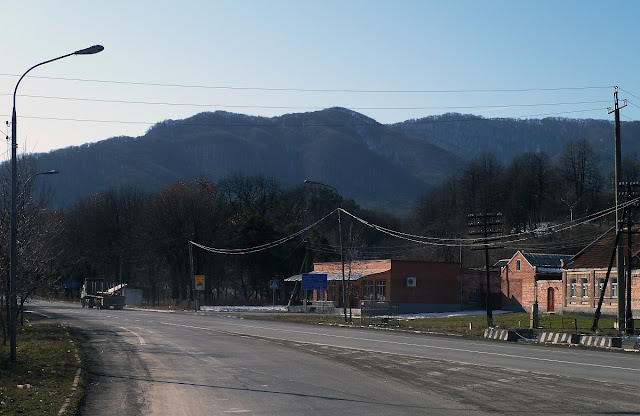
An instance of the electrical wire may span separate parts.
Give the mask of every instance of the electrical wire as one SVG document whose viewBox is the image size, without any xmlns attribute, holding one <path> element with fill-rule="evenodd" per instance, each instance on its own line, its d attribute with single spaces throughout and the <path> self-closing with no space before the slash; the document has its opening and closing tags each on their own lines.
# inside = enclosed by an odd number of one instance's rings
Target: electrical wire
<svg viewBox="0 0 640 416">
<path fill-rule="evenodd" d="M 192 241 L 188 241 L 193 245 L 204 250 L 218 254 L 235 255 L 245 255 L 260 252 L 283 244 L 304 233 L 322 222 L 331 215 L 337 211 L 337 208 L 336 208 L 319 220 L 295 233 L 278 240 L 272 242 L 257 246 L 246 248 L 234 249 L 216 248 L 208 247 Z"/>
<path fill-rule="evenodd" d="M 107 123 L 120 124 L 136 124 L 151 125 L 162 124 L 163 122 L 129 121 L 119 120 L 81 119 L 73 118 L 49 117 L 21 115 L 20 118 L 31 119 L 79 122 Z M 236 123 L 214 124 L 195 123 L 170 120 L 174 125 L 190 127 L 276 127 L 282 127 L 282 124 L 270 123 Z M 320 127 L 368 126 L 373 125 L 386 126 L 375 121 L 371 122 L 337 123 L 311 123 L 285 124 L 284 127 L 303 127 L 307 128 Z M 493 118 L 476 117 L 478 118 L 456 119 L 424 119 L 414 120 L 413 123 L 418 124 L 429 124 L 459 122 L 493 121 L 497 119 Z M 545 113 L 530 115 L 509 117 L 509 119 L 522 119 L 553 116 L 605 110 L 607 108 L 593 108 L 591 109 L 577 110 L 549 113 Z M 8 115 L 0 114 L 0 117 L 9 117 Z"/>
<path fill-rule="evenodd" d="M 244 108 L 277 109 L 320 110 L 326 107 L 284 106 L 250 105 L 210 104 L 143 101 L 117 100 L 105 99 L 70 97 L 51 96 L 39 95 L 29 95 L 25 94 L 20 97 L 58 100 L 88 102 L 148 105 L 175 106 L 205 107 L 228 108 Z M 349 107 L 353 110 L 461 110 L 484 109 L 503 109 L 519 107 L 565 106 L 570 105 L 599 104 L 610 102 L 606 100 L 598 100 L 596 101 L 564 102 L 554 103 L 515 104 L 499 105 L 459 106 L 422 106 L 400 107 Z M 2 95 L 12 95 L 7 93 Z"/>
<path fill-rule="evenodd" d="M 640 100 L 640 97 L 620 87 L 618 87 L 619 90 L 624 92 L 630 95 L 635 98 Z"/>
<path fill-rule="evenodd" d="M 207 85 L 179 84 L 144 82 L 107 80 L 73 78 L 44 76 L 31 76 L 31 78 L 42 79 L 114 84 L 162 87 L 231 90 L 274 91 L 281 92 L 286 91 L 290 92 L 355 93 L 374 93 L 387 94 L 391 93 L 414 94 L 432 94 L 473 93 L 483 93 L 494 92 L 498 93 L 525 92 L 534 92 L 567 91 L 599 89 L 607 89 L 614 88 L 614 86 L 593 86 L 571 87 L 541 88 L 488 89 L 461 89 L 439 90 L 435 89 L 427 90 L 404 90 L 382 89 L 331 89 L 309 88 L 294 88 L 260 87 L 217 86 Z M 0 73 L 0 76 L 6 76 L 17 77 L 20 75 L 14 74 Z"/>
<path fill-rule="evenodd" d="M 497 237 L 493 237 L 489 239 L 476 238 L 474 239 L 442 239 L 424 236 L 412 235 L 393 230 L 368 222 L 341 208 L 339 208 L 342 212 L 369 227 L 376 230 L 394 237 L 405 240 L 424 245 L 473 248 L 473 247 L 496 247 L 507 244 L 512 244 L 561 232 L 586 224 L 611 214 L 619 209 L 635 204 L 640 201 L 640 198 L 636 198 L 620 204 L 616 207 L 609 208 L 570 223 L 561 224 L 558 226 L 550 227 L 545 230 L 541 230 Z M 478 244 L 483 239 L 485 242 Z M 472 243 L 465 243 L 472 240 Z M 513 238 L 521 236 L 521 238 Z"/>
</svg>

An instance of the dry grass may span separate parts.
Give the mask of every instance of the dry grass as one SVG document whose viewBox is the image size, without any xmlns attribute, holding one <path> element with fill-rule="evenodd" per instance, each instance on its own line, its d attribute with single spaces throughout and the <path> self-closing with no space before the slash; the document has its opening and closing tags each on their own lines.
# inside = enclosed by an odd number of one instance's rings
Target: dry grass
<svg viewBox="0 0 640 416">
<path fill-rule="evenodd" d="M 17 345 L 17 361 L 13 363 L 9 361 L 9 345 L 0 345 L 0 414 L 40 415 L 57 415 L 70 392 L 78 365 L 74 352 L 75 348 L 67 331 L 63 326 L 41 323 L 26 322 L 24 327 L 18 326 Z M 66 414 L 74 414 L 81 392 L 77 390 Z"/>
</svg>

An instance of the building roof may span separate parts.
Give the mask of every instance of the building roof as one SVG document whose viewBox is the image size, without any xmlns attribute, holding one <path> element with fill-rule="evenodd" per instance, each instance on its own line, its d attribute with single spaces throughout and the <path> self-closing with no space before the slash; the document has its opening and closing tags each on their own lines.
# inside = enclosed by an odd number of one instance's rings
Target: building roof
<svg viewBox="0 0 640 416">
<path fill-rule="evenodd" d="M 345 262 L 344 267 L 344 274 L 345 280 L 358 280 L 364 277 L 386 272 L 391 270 L 391 259 L 385 259 L 383 260 L 359 260 L 350 262 Z M 309 274 L 327 274 L 327 280 L 342 280 L 342 262 L 322 262 L 313 264 L 314 270 Z M 302 281 L 302 275 L 300 274 L 286 278 L 285 281 Z"/>
<path fill-rule="evenodd" d="M 533 267 L 537 267 L 539 269 L 559 269 L 561 266 L 561 261 L 568 262 L 572 257 L 572 255 L 560 254 L 529 253 L 521 251 L 521 253 L 525 258 Z"/>
<path fill-rule="evenodd" d="M 605 232 L 575 255 L 567 262 L 565 268 L 570 269 L 587 269 L 608 268 L 613 252 L 616 234 L 614 226 Z M 636 268 L 640 263 L 638 256 L 640 253 L 640 227 L 634 227 L 632 234 L 632 263 Z M 624 230 L 620 236 L 626 248 L 627 234 Z"/>
<path fill-rule="evenodd" d="M 350 273 L 348 269 L 345 269 L 345 280 L 349 280 L 354 281 L 372 275 L 386 272 L 390 270 L 390 268 L 386 268 L 382 269 L 352 269 Z M 307 274 L 327 274 L 327 280 L 329 281 L 342 280 L 342 274 L 341 269 L 339 272 L 331 271 L 312 271 Z M 293 282 L 302 280 L 302 274 L 291 276 L 285 279 L 286 282 Z"/>
</svg>

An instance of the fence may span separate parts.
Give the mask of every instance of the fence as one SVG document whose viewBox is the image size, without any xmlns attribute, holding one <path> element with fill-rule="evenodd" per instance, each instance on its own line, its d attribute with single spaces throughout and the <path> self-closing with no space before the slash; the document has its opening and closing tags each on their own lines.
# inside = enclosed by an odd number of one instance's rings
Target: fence
<svg viewBox="0 0 640 416">
<path fill-rule="evenodd" d="M 361 301 L 361 325 L 378 326 L 399 326 L 399 320 L 398 316 L 399 306 L 398 302 L 384 301 Z"/>
</svg>

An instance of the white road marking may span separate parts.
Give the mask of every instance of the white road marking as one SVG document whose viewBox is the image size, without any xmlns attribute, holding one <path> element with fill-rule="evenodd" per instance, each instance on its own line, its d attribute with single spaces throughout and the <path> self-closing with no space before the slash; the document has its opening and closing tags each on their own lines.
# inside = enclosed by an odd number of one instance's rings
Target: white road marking
<svg viewBox="0 0 640 416">
<path fill-rule="evenodd" d="M 578 365 L 588 367 L 602 368 L 640 372 L 640 368 L 634 368 L 588 363 L 547 358 L 533 357 L 484 351 L 457 348 L 425 345 L 420 344 L 364 338 L 327 334 L 321 334 L 312 332 L 291 330 L 283 330 L 285 331 L 326 337 L 341 338 L 364 341 L 415 347 L 430 349 L 460 352 L 481 354 L 508 358 L 564 364 Z M 266 339 L 295 342 L 311 345 L 332 347 L 378 353 L 382 353 L 419 358 L 430 358 L 422 356 L 370 349 L 349 347 L 315 342 L 294 340 L 263 335 L 254 335 L 254 336 Z M 237 334 L 244 337 L 251 337 L 246 334 L 230 330 L 225 330 L 164 322 L 162 324 L 216 332 L 223 332 Z M 245 327 L 261 329 L 270 329 L 264 327 L 252 326 Z M 461 363 L 475 365 L 474 363 L 460 362 Z M 452 362 L 459 362 L 454 360 L 444 360 Z"/>
<path fill-rule="evenodd" d="M 124 327 L 120 327 L 120 328 L 133 334 L 138 338 L 140 345 L 146 345 L 146 343 L 144 339 L 137 333 L 129 329 Z"/>
</svg>

